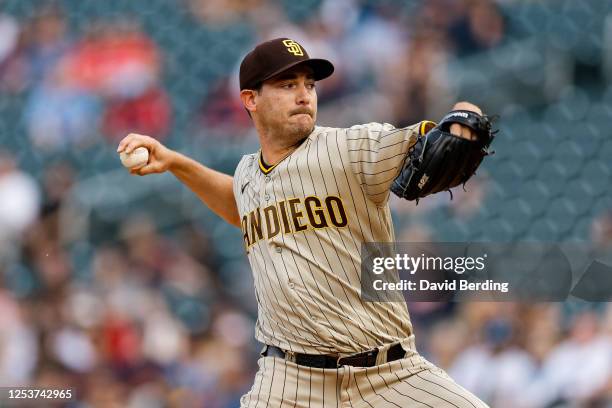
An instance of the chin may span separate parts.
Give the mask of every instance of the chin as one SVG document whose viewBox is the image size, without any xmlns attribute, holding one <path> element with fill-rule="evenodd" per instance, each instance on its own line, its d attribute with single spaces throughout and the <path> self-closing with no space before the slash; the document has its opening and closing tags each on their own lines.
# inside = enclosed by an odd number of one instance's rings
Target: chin
<svg viewBox="0 0 612 408">
<path fill-rule="evenodd" d="M 314 123 L 309 123 L 311 124 L 305 125 L 300 127 L 297 133 L 299 133 L 301 137 L 299 138 L 302 138 L 308 136 L 314 129 Z"/>
<path fill-rule="evenodd" d="M 308 117 L 308 119 L 302 119 L 294 123 L 291 127 L 294 134 L 304 137 L 308 135 L 313 131 L 315 124 L 312 118 Z"/>
</svg>

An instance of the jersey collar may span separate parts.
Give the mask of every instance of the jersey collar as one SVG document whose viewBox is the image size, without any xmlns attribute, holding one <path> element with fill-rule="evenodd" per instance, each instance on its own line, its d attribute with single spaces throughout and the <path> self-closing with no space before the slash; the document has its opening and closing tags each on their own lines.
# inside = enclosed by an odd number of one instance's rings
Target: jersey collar
<svg viewBox="0 0 612 408">
<path fill-rule="evenodd" d="M 299 142 L 298 146 L 275 164 L 273 165 L 269 165 L 264 162 L 262 153 L 260 148 L 259 150 L 258 159 L 258 165 L 261 172 L 265 175 L 269 174 L 273 169 L 281 163 L 288 157 L 290 156 L 296 151 L 310 138 L 314 135 L 317 134 L 320 128 L 317 126 L 315 126 L 314 130 L 306 137 Z"/>
</svg>

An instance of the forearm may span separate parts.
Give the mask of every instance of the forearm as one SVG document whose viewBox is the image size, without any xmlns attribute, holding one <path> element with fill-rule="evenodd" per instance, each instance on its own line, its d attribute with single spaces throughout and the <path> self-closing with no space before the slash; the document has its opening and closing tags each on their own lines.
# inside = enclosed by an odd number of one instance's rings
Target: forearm
<svg viewBox="0 0 612 408">
<path fill-rule="evenodd" d="M 203 203 L 207 205 L 211 210 L 229 223 L 240 228 L 240 220 L 233 191 L 233 179 L 232 177 L 209 168 L 192 159 L 185 156 L 177 152 L 176 153 L 168 170 L 179 180 L 197 195 Z"/>
</svg>

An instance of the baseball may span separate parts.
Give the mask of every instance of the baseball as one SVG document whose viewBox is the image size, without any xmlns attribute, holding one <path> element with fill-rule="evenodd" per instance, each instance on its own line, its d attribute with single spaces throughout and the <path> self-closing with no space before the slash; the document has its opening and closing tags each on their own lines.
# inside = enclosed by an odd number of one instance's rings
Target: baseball
<svg viewBox="0 0 612 408">
<path fill-rule="evenodd" d="M 148 163 L 149 155 L 149 150 L 145 147 L 138 147 L 132 153 L 120 152 L 120 158 L 121 162 L 125 167 L 130 169 L 142 167 Z"/>
</svg>

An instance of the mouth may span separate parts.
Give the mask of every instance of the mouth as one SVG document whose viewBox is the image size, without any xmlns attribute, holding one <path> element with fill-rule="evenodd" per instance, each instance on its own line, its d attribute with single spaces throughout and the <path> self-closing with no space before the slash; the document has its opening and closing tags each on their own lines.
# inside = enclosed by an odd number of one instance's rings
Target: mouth
<svg viewBox="0 0 612 408">
<path fill-rule="evenodd" d="M 307 116 L 312 117 L 312 113 L 309 111 L 295 111 L 297 112 L 292 112 L 290 116 L 305 115 L 309 115 Z"/>
</svg>

